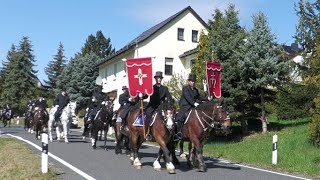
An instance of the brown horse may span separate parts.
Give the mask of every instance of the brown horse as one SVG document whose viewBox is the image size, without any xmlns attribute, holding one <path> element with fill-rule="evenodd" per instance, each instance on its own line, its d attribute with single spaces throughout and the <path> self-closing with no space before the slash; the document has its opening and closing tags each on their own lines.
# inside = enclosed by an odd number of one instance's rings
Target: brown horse
<svg viewBox="0 0 320 180">
<path fill-rule="evenodd" d="M 222 102 L 216 103 L 210 102 L 206 102 L 195 108 L 191 109 L 188 115 L 182 130 L 182 141 L 188 141 L 194 145 L 194 148 L 191 155 L 191 151 L 192 147 L 189 143 L 189 155 L 187 159 L 189 165 L 190 163 L 190 156 L 192 156 L 193 154 L 194 162 L 197 161 L 199 164 L 199 171 L 203 172 L 206 171 L 206 166 L 204 162 L 202 154 L 203 154 L 203 141 L 208 134 L 212 128 L 220 128 L 226 131 L 230 131 L 230 126 L 231 128 L 232 123 L 226 110 L 222 105 Z"/>
<path fill-rule="evenodd" d="M 36 132 L 36 139 L 40 139 L 40 136 L 42 132 L 43 134 L 43 130 L 46 126 L 47 127 L 48 120 L 47 119 L 46 114 L 44 110 L 45 109 L 40 108 L 38 109 L 36 109 L 34 113 L 33 119 L 33 123 L 34 129 Z"/>
<path fill-rule="evenodd" d="M 172 133 L 170 133 L 171 129 L 173 128 L 175 111 L 172 105 L 170 108 L 163 108 L 163 111 L 156 110 L 151 118 L 151 122 L 150 131 L 153 136 L 155 140 L 160 146 L 163 153 L 166 164 L 166 167 L 169 173 L 175 173 L 175 168 L 171 161 L 170 156 L 170 152 L 167 146 L 170 142 Z M 144 140 L 144 132 L 143 127 L 139 126 L 133 126 L 134 122 L 140 114 L 140 109 L 136 108 L 131 111 L 128 120 L 128 124 L 130 132 L 130 138 L 132 150 L 130 159 L 133 163 L 133 164 L 137 169 L 141 169 L 141 163 L 139 159 L 138 152 Z M 161 168 L 158 157 L 153 164 L 155 170 L 160 170 Z"/>
<path fill-rule="evenodd" d="M 115 153 L 117 154 L 121 154 L 122 152 L 122 147 L 124 147 L 126 151 L 127 156 L 128 155 L 130 154 L 129 141 L 129 130 L 127 129 L 127 125 L 122 122 L 117 122 L 116 120 L 120 115 L 123 111 L 124 110 L 123 108 L 119 108 L 119 109 L 116 113 L 116 115 L 114 119 L 113 125 L 115 133 L 116 141 Z M 130 113 L 130 111 L 128 116 L 129 118 Z"/>
</svg>

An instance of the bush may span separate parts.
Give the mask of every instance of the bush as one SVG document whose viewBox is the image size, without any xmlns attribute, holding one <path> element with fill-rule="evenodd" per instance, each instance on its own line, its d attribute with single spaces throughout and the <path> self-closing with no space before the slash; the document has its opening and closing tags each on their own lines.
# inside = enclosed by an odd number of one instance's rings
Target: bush
<svg viewBox="0 0 320 180">
<path fill-rule="evenodd" d="M 311 85 L 307 85 L 291 84 L 292 85 L 287 85 L 283 90 L 279 91 L 276 101 L 276 105 L 275 105 L 277 117 L 280 119 L 294 119 L 299 118 L 310 117 L 310 113 L 309 111 L 312 106 L 314 97 L 316 96 L 317 89 L 316 86 Z"/>
<path fill-rule="evenodd" d="M 320 92 L 314 100 L 315 106 L 312 110 L 311 108 L 312 118 L 311 118 L 312 120 L 310 124 L 309 123 L 308 132 L 308 136 L 309 142 L 317 146 L 320 146 Z"/>
</svg>

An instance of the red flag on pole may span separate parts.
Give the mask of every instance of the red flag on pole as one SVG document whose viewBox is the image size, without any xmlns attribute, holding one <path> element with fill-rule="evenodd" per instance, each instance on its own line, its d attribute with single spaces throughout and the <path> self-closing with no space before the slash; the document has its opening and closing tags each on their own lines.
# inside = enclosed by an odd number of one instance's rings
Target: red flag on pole
<svg viewBox="0 0 320 180">
<path fill-rule="evenodd" d="M 221 63 L 217 62 L 207 62 L 206 65 L 206 72 L 207 78 L 208 90 L 209 96 L 210 96 L 214 95 L 216 98 L 220 98 L 221 96 L 221 80 L 220 75 L 221 67 Z"/>
<path fill-rule="evenodd" d="M 135 97 L 137 96 L 140 91 L 143 94 L 151 95 L 153 94 L 152 75 L 152 61 L 151 57 L 146 57 L 148 58 L 141 58 L 127 59 L 126 62 L 129 90 L 130 96 Z"/>
</svg>

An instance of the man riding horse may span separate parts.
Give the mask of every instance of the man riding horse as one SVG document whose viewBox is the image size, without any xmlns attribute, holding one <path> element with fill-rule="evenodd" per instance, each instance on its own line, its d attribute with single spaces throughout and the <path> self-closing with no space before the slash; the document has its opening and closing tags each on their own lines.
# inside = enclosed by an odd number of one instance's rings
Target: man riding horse
<svg viewBox="0 0 320 180">
<path fill-rule="evenodd" d="M 62 87 L 61 92 L 56 98 L 54 102 L 54 106 L 57 107 L 57 110 L 54 115 L 55 119 L 55 123 L 59 122 L 63 109 L 67 106 L 70 101 L 70 99 L 67 93 L 66 94 L 66 90 L 67 89 L 63 88 Z"/>
<path fill-rule="evenodd" d="M 170 103 L 172 103 L 172 97 L 167 87 L 162 85 L 161 83 L 163 78 L 162 73 L 161 71 L 157 71 L 154 77 L 154 78 L 156 82 L 153 86 L 153 90 L 154 90 L 153 94 L 150 96 L 150 100 L 147 106 L 146 107 L 146 130 L 147 134 L 146 136 L 146 140 L 150 141 L 152 138 L 148 130 L 150 122 L 152 115 L 165 100 L 166 100 Z M 163 113 L 158 113 L 161 114 Z"/>
<path fill-rule="evenodd" d="M 97 86 L 96 90 L 93 95 L 91 101 L 89 102 L 88 109 L 88 121 L 87 121 L 90 125 L 90 127 L 93 122 L 92 122 L 100 109 L 102 104 L 102 102 L 106 101 L 106 99 L 108 99 L 102 91 L 102 86 Z"/>
<path fill-rule="evenodd" d="M 122 88 L 123 92 L 119 97 L 119 104 L 121 105 L 118 111 L 120 114 L 118 118 L 117 117 L 117 122 L 122 122 L 123 127 L 125 125 L 125 121 L 129 112 L 132 108 L 137 102 L 137 100 L 133 98 L 131 98 L 128 90 L 127 86 L 123 86 Z M 122 109 L 122 113 L 121 111 Z"/>
<path fill-rule="evenodd" d="M 44 111 L 45 115 L 45 120 L 47 121 L 49 120 L 49 116 L 48 112 L 46 108 L 48 108 L 47 102 L 43 94 L 42 94 L 40 98 L 36 100 L 35 104 L 36 105 L 34 106 L 39 108 L 39 110 Z"/>
<path fill-rule="evenodd" d="M 196 75 L 192 74 L 189 74 L 188 81 L 188 85 L 183 87 L 182 90 L 182 94 L 179 102 L 180 108 L 180 109 L 176 117 L 177 129 L 177 134 L 174 135 L 174 141 L 176 141 L 181 140 L 182 136 L 182 127 L 186 118 L 186 113 L 190 111 L 191 108 L 196 107 L 200 104 L 197 101 L 197 100 L 201 102 L 202 101 L 208 101 L 209 99 L 210 98 L 201 97 L 199 93 L 197 88 L 195 87 Z"/>
</svg>

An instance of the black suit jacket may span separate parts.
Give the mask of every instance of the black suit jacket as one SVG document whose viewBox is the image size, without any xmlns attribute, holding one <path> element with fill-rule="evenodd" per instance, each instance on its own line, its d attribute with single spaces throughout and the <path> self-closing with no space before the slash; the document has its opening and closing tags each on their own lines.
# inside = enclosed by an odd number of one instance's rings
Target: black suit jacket
<svg viewBox="0 0 320 180">
<path fill-rule="evenodd" d="M 193 91 L 191 87 L 192 86 L 187 85 L 189 86 L 184 86 L 182 90 L 182 95 L 180 99 L 179 104 L 181 106 L 187 106 L 194 107 L 194 104 L 197 100 L 202 101 L 208 101 L 208 99 L 204 97 L 201 97 L 199 93 L 197 88 L 193 87 Z"/>
<path fill-rule="evenodd" d="M 156 84 L 152 86 L 154 91 L 152 95 L 150 96 L 150 100 L 148 104 L 148 107 L 151 107 L 155 109 L 164 101 L 166 100 L 166 97 L 169 103 L 172 103 L 172 97 L 167 87 L 162 85 L 159 86 Z"/>
<path fill-rule="evenodd" d="M 59 105 L 59 109 L 62 109 L 67 106 L 67 105 L 70 101 L 70 99 L 68 95 L 65 95 L 65 96 L 60 93 L 55 100 L 54 105 Z"/>
<path fill-rule="evenodd" d="M 119 103 L 122 107 L 123 106 L 127 103 L 130 103 L 129 99 L 130 97 L 128 90 L 127 89 L 124 93 L 119 96 Z"/>
</svg>

